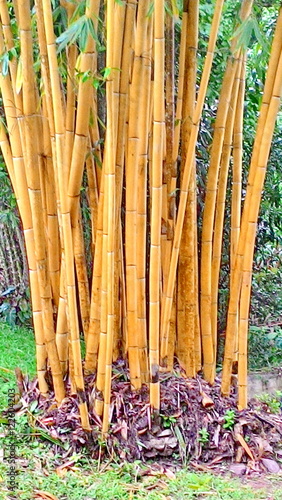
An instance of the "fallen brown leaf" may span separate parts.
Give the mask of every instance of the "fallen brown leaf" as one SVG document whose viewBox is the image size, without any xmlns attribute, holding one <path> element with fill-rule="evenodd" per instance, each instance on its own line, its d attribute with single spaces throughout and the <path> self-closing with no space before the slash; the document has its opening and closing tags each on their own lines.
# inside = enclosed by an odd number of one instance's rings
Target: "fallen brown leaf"
<svg viewBox="0 0 282 500">
<path fill-rule="evenodd" d="M 35 499 L 53 500 L 59 500 L 59 498 L 48 492 L 47 492 L 40 490 L 35 490 Z"/>
</svg>

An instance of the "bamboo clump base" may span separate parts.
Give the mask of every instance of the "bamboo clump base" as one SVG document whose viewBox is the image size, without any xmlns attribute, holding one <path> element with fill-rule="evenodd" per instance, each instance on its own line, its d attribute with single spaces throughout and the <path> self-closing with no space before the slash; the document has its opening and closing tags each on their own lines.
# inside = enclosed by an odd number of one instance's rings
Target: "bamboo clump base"
<svg viewBox="0 0 282 500">
<path fill-rule="evenodd" d="M 215 380 L 217 347 L 218 290 L 225 209 L 231 211 L 230 288 L 221 392 L 229 396 L 234 361 L 238 364 L 238 404 L 241 409 L 247 405 L 247 339 L 251 273 L 258 213 L 270 148 L 282 90 L 282 14 L 280 10 L 273 39 L 261 108 L 256 131 L 245 200 L 241 200 L 244 102 L 248 97 L 245 87 L 247 49 L 240 38 L 240 32 L 252 14 L 253 0 L 243 0 L 230 43 L 231 54 L 227 62 L 219 97 L 208 169 L 201 238 L 198 234 L 197 205 L 197 146 L 200 124 L 210 80 L 224 1 L 216 0 L 203 67 L 198 69 L 199 0 L 185 0 L 181 13 L 173 1 L 150 0 L 106 1 L 106 9 L 95 0 L 77 5 L 63 1 L 61 7 L 65 13 L 59 24 L 55 21 L 51 0 L 37 0 L 32 12 L 28 0 L 19 0 L 8 7 L 4 1 L 0 2 L 0 41 L 1 63 L 0 87 L 4 113 L 0 128 L 0 145 L 19 208 L 27 252 L 36 347 L 38 381 L 41 394 L 47 396 L 49 389 L 45 375 L 50 373 L 57 403 L 61 405 L 66 393 L 66 379 L 70 382 L 71 392 L 77 396 L 82 428 L 91 431 L 89 399 L 84 390 L 87 376 L 96 377 L 92 404 L 104 434 L 108 432 L 111 410 L 113 361 L 127 359 L 131 390 L 136 391 L 148 386 L 150 407 L 157 416 L 161 403 L 160 381 L 163 373 L 173 371 L 174 356 L 179 360 L 183 376 L 194 377 L 202 370 L 206 381 L 212 386 Z M 231 201 L 226 198 L 226 187 L 231 164 L 233 184 Z M 180 50 L 176 51 L 175 24 L 181 25 Z M 81 333 L 86 343 L 85 361 L 81 354 Z M 87 254 L 86 240 L 90 241 L 91 255 Z M 87 193 L 82 203 L 81 191 Z"/>
</svg>

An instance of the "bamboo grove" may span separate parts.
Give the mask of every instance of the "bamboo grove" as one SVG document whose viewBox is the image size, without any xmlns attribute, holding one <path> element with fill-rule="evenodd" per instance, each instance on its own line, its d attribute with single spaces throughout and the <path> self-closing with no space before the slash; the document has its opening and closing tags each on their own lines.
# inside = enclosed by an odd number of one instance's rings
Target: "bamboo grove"
<svg viewBox="0 0 282 500">
<path fill-rule="evenodd" d="M 142 384 L 149 384 L 151 409 L 160 410 L 159 372 L 171 371 L 176 357 L 185 376 L 194 377 L 200 370 L 210 385 L 214 383 L 217 351 L 218 295 L 228 175 L 232 178 L 230 241 L 230 286 L 222 380 L 222 394 L 229 395 L 233 362 L 238 361 L 239 408 L 245 408 L 247 400 L 247 339 L 253 255 L 259 206 L 272 138 L 282 90 L 282 11 L 278 14 L 250 165 L 246 193 L 242 202 L 242 168 L 244 104 L 247 97 L 245 86 L 247 49 L 240 41 L 240 31 L 252 14 L 253 0 L 242 0 L 239 15 L 234 15 L 234 31 L 230 43 L 230 53 L 220 91 L 209 158 L 201 234 L 198 238 L 197 201 L 197 144 L 224 5 L 224 0 L 216 0 L 204 63 L 198 69 L 199 0 L 184 0 L 181 8 L 172 0 L 107 0 L 104 5 L 97 0 L 81 2 L 38 0 L 31 6 L 29 0 L 0 1 L 1 92 L 3 115 L 0 131 L 1 150 L 11 179 L 21 217 L 27 251 L 36 347 L 38 381 L 42 396 L 47 394 L 46 370 L 51 370 L 56 400 L 60 403 L 65 396 L 67 375 L 78 398 L 82 427 L 90 429 L 84 386 L 84 375 L 96 373 L 95 410 L 103 422 L 103 433 L 108 431 L 111 397 L 112 363 L 121 357 L 127 358 L 132 390 L 139 390 Z M 86 191 L 91 230 L 91 270 L 85 244 L 85 230 L 80 201 L 82 190 Z M 58 11 L 66 19 L 67 29 L 58 37 Z M 80 336 L 83 332 L 86 344 L 85 360 L 81 357 Z M 179 37 L 175 36 L 175 24 L 182 26 Z"/>
</svg>

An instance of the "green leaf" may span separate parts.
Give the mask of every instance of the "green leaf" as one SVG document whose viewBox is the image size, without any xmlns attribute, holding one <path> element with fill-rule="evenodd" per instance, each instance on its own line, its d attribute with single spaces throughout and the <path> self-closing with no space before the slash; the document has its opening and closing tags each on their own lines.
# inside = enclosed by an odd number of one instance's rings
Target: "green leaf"
<svg viewBox="0 0 282 500">
<path fill-rule="evenodd" d="M 76 19 L 81 17 L 84 16 L 85 13 L 86 1 L 84 0 L 80 2 L 79 1 L 76 8 L 70 20 L 70 24 L 72 24 Z M 77 2 L 72 2 L 75 3 Z"/>
<path fill-rule="evenodd" d="M 81 32 L 79 38 L 79 45 L 81 52 L 84 52 L 86 47 L 88 37 L 88 33 L 87 22 L 85 22 L 82 27 Z"/>
<path fill-rule="evenodd" d="M 53 443 L 54 444 L 58 445 L 63 448 L 65 447 L 64 443 L 62 443 L 59 439 L 53 438 L 50 434 L 46 432 L 42 429 L 38 427 L 34 427 L 33 430 L 37 434 L 31 434 L 31 436 L 34 435 L 38 435 L 38 434 L 43 438 Z"/>
<path fill-rule="evenodd" d="M 38 405 L 38 401 L 36 400 L 34 400 L 31 404 L 29 410 L 30 408 L 30 412 L 33 413 L 35 409 L 36 409 Z"/>
<path fill-rule="evenodd" d="M 3 54 L 1 58 L 2 66 L 1 71 L 3 77 L 7 76 L 9 67 L 9 57 L 8 52 L 7 52 Z"/>
<path fill-rule="evenodd" d="M 76 42 L 80 36 L 86 21 L 86 17 L 85 15 L 79 18 L 79 19 L 69 26 L 69 28 L 57 38 L 56 42 L 59 44 L 58 48 L 58 52 L 61 52 L 64 48 L 65 50 L 66 46 L 72 44 Z"/>
<path fill-rule="evenodd" d="M 21 57 L 20 56 L 18 63 L 17 69 L 16 82 L 16 93 L 19 94 L 22 88 L 23 80 L 22 63 Z"/>
<path fill-rule="evenodd" d="M 108 67 L 105 67 L 103 71 L 103 76 L 105 79 L 110 75 L 112 68 Z"/>
<path fill-rule="evenodd" d="M 93 21 L 91 18 L 87 18 L 87 25 L 89 32 L 92 37 L 96 42 L 100 47 L 100 42 L 98 38 L 97 33 L 96 33 Z"/>
<path fill-rule="evenodd" d="M 148 11 L 146 15 L 146 17 L 151 17 L 154 11 L 154 2 L 151 2 L 149 6 Z"/>
</svg>

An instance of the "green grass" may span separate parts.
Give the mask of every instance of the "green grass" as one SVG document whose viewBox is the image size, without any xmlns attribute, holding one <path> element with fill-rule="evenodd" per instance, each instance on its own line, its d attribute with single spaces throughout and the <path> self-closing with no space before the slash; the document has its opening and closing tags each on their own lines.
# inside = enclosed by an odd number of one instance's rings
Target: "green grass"
<svg viewBox="0 0 282 500">
<path fill-rule="evenodd" d="M 11 327 L 5 323 L 0 322 L 0 411 L 7 406 L 7 397 L 8 389 L 16 386 L 14 371 L 16 367 L 20 368 L 24 374 L 29 374 L 30 377 L 34 377 L 36 372 L 35 351 L 35 346 L 34 335 L 32 331 L 22 327 Z"/>
<path fill-rule="evenodd" d="M 256 489 L 235 479 L 218 477 L 211 474 L 190 472 L 184 469 L 175 473 L 170 473 L 171 478 L 167 478 L 166 471 L 160 473 L 139 462 L 119 464 L 113 463 L 106 466 L 102 472 L 97 470 L 97 464 L 79 455 L 67 458 L 74 461 L 72 469 L 66 469 L 62 472 L 56 471 L 54 458 L 44 444 L 35 441 L 28 446 L 24 444 L 21 448 L 18 461 L 19 472 L 18 477 L 19 487 L 15 497 L 20 500 L 31 500 L 36 489 L 50 493 L 60 500 L 142 500 L 189 500 L 210 498 L 216 500 L 261 500 L 269 498 L 269 489 Z M 6 471 L 6 466 L 0 463 L 0 480 L 2 480 L 2 493 L 0 490 L 0 500 L 7 500 L 7 491 L 5 491 Z M 271 493 L 272 500 L 282 500 L 282 489 L 274 489 Z"/>
<path fill-rule="evenodd" d="M 118 465 L 114 464 L 109 465 L 107 470 L 99 473 L 96 462 L 92 463 L 78 456 L 74 457 L 76 463 L 72 470 L 66 469 L 62 478 L 54 468 L 54 458 L 36 443 L 36 448 L 22 448 L 19 461 L 18 490 L 15 498 L 22 500 L 31 500 L 36 489 L 50 493 L 60 500 L 129 500 L 133 499 L 160 500 L 182 500 L 210 498 L 216 500 L 237 500 L 264 499 L 268 498 L 269 489 L 256 489 L 235 479 L 218 477 L 211 474 L 190 472 L 186 470 L 182 470 L 173 474 L 171 479 L 167 478 L 165 474 L 150 475 L 150 469 L 148 474 L 142 475 L 142 471 L 145 471 L 145 466 L 139 463 Z M 0 491 L 0 500 L 7 500 L 5 489 L 5 472 L 3 464 L 0 464 L 0 474 L 3 481 L 2 494 Z M 282 500 L 282 489 L 271 488 L 273 500 Z"/>
</svg>

